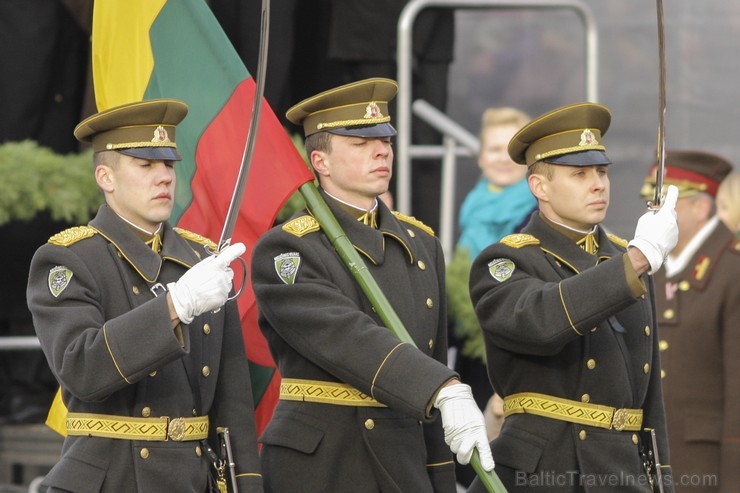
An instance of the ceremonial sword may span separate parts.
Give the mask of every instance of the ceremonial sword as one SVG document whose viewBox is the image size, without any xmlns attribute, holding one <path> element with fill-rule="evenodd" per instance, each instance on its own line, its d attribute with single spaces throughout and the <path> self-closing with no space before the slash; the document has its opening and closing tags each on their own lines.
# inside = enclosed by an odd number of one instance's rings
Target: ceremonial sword
<svg viewBox="0 0 740 493">
<path fill-rule="evenodd" d="M 653 200 L 647 204 L 649 208 L 655 210 L 659 209 L 661 205 L 663 197 L 662 192 L 665 169 L 665 124 L 666 102 L 666 77 L 665 54 L 664 23 L 663 4 L 663 0 L 656 0 L 657 6 L 657 23 L 659 66 L 659 105 L 657 143 L 657 165 L 655 191 Z"/>
<path fill-rule="evenodd" d="M 238 216 L 254 152 L 264 92 L 269 42 L 269 22 L 270 0 L 262 0 L 261 15 L 261 26 L 257 67 L 255 77 L 255 92 L 251 118 L 248 130 L 247 139 L 238 175 L 220 238 L 215 253 L 220 252 L 230 244 Z M 246 262 L 242 257 L 238 257 L 243 266 L 243 278 L 240 288 L 233 296 L 229 297 L 227 301 L 237 298 L 242 292 L 246 284 L 247 268 Z"/>
</svg>

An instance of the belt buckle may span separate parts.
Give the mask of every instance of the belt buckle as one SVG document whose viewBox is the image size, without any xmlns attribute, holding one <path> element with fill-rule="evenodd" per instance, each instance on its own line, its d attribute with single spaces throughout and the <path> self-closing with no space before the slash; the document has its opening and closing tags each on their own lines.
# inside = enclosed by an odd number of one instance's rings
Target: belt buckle
<svg viewBox="0 0 740 493">
<path fill-rule="evenodd" d="M 623 431 L 627 424 L 628 418 L 628 413 L 626 409 L 618 409 L 614 411 L 612 419 L 611 428 L 617 431 Z"/>
<path fill-rule="evenodd" d="M 181 441 L 184 439 L 186 431 L 186 426 L 184 418 L 180 417 L 179 418 L 171 419 L 169 421 L 167 429 L 167 436 L 169 440 L 177 441 Z"/>
</svg>

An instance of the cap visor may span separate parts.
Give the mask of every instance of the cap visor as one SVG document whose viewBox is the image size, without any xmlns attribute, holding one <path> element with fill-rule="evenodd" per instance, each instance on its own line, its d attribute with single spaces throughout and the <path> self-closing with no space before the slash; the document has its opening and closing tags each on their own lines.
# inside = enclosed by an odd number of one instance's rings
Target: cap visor
<svg viewBox="0 0 740 493">
<path fill-rule="evenodd" d="M 180 161 L 182 158 L 178 151 L 174 148 L 170 147 L 141 147 L 137 148 L 118 149 L 118 152 L 130 156 L 142 159 L 150 160 L 173 161 Z"/>
<path fill-rule="evenodd" d="M 366 138 L 394 137 L 397 133 L 394 127 L 389 123 L 381 123 L 379 124 L 338 128 L 328 130 L 329 133 L 337 135 L 350 136 Z"/>
<path fill-rule="evenodd" d="M 551 164 L 555 164 L 573 166 L 592 166 L 609 165 L 611 162 L 604 152 L 599 150 L 590 150 L 565 154 L 545 159 L 544 161 Z"/>
</svg>

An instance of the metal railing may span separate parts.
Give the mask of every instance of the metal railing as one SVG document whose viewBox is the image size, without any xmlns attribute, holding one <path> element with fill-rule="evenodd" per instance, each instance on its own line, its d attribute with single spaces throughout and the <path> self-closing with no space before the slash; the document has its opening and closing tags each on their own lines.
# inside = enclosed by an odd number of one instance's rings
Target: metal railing
<svg viewBox="0 0 740 493">
<path fill-rule="evenodd" d="M 23 350 L 36 350 L 41 348 L 38 338 L 34 336 L 4 336 L 0 338 L 0 351 Z"/>
<path fill-rule="evenodd" d="M 442 165 L 439 236 L 446 259 L 451 260 L 454 246 L 455 230 L 455 193 L 457 170 L 457 156 L 472 157 L 478 154 L 480 145 L 479 139 L 435 107 L 423 100 L 416 100 L 412 105 L 412 110 L 414 114 L 441 133 L 444 137 L 442 146 L 415 146 L 416 156 L 433 157 L 442 157 Z"/>
<path fill-rule="evenodd" d="M 443 156 L 442 200 L 440 206 L 440 238 L 447 254 L 454 236 L 454 219 L 449 223 L 450 217 L 454 217 L 454 189 L 445 191 L 454 180 L 456 157 L 461 151 L 457 147 L 457 142 L 469 149 L 470 145 L 456 132 L 451 130 L 450 121 L 432 117 L 427 108 L 420 108 L 415 101 L 413 112 L 443 133 L 443 142 L 442 146 L 412 146 L 411 141 L 412 101 L 412 41 L 413 25 L 420 11 L 430 7 L 442 7 L 456 9 L 570 9 L 576 12 L 584 25 L 586 46 L 585 61 L 585 83 L 588 101 L 597 102 L 598 44 L 597 31 L 593 16 L 588 6 L 579 0 L 411 0 L 403 9 L 399 18 L 397 31 L 398 39 L 397 50 L 399 91 L 397 101 L 396 173 L 397 180 L 396 208 L 403 213 L 411 213 L 411 195 L 412 181 L 411 158 Z"/>
</svg>

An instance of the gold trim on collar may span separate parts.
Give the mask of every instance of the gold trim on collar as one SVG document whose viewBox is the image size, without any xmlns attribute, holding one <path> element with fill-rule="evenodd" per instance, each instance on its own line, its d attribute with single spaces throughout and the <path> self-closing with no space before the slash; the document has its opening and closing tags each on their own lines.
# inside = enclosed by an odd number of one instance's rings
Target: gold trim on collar
<svg viewBox="0 0 740 493">
<path fill-rule="evenodd" d="M 200 244 L 208 247 L 214 252 L 218 247 L 216 243 L 208 238 L 193 232 L 180 228 L 174 227 L 173 230 L 186 240 L 190 240 Z"/>
<path fill-rule="evenodd" d="M 48 239 L 48 243 L 66 247 L 84 239 L 89 238 L 95 235 L 97 231 L 96 229 L 90 226 L 78 226 L 69 228 L 52 236 Z"/>
<path fill-rule="evenodd" d="M 422 230 L 431 236 L 436 236 L 433 229 L 414 217 L 405 215 L 397 211 L 391 211 L 394 216 L 399 220 L 413 225 Z"/>
<path fill-rule="evenodd" d="M 540 240 L 533 236 L 528 234 L 512 234 L 506 236 L 500 240 L 500 242 L 510 247 L 515 248 L 521 248 L 525 246 L 536 245 L 540 244 Z"/>
<path fill-rule="evenodd" d="M 298 237 L 301 237 L 307 234 L 320 230 L 320 226 L 317 220 L 312 215 L 305 215 L 291 220 L 282 225 L 282 229 L 288 233 Z"/>
</svg>

